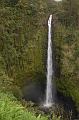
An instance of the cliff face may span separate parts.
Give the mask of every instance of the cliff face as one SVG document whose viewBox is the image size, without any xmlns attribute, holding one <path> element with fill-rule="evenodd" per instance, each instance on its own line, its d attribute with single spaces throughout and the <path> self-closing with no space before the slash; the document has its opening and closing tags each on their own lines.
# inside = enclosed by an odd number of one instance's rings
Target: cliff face
<svg viewBox="0 0 79 120">
<path fill-rule="evenodd" d="M 66 95 L 71 96 L 75 102 L 79 105 L 79 92 L 78 94 L 79 89 L 78 84 L 79 86 L 79 73 L 78 75 L 79 69 L 79 61 L 78 63 L 79 57 L 79 47 L 78 43 L 79 43 L 78 37 L 79 39 L 79 34 L 78 25 L 74 23 L 78 23 L 75 18 L 76 16 L 77 18 L 78 10 L 74 8 L 74 10 L 72 9 L 71 14 L 72 12 L 71 16 L 69 13 L 70 10 L 68 10 L 64 7 L 63 8 L 61 3 L 57 4 L 55 2 L 46 0 L 38 0 L 40 1 L 34 0 L 19 0 L 21 1 L 15 0 L 14 2 L 10 0 L 5 0 L 3 1 L 5 2 L 1 1 L 0 8 L 0 68 L 2 72 L 1 73 L 1 79 L 2 83 L 1 85 L 4 83 L 4 78 L 9 77 L 8 80 L 5 80 L 7 85 L 7 81 L 11 83 L 12 85 L 16 85 L 22 87 L 30 81 L 41 81 L 45 80 L 46 72 L 46 65 L 47 45 L 47 23 L 48 17 L 50 13 L 54 14 L 54 44 L 55 52 L 56 70 L 57 76 L 56 74 L 57 89 L 62 92 Z M 62 4 L 68 7 L 69 3 L 64 3 Z M 73 8 L 73 4 L 72 3 L 72 8 Z M 70 15 L 71 17 L 68 17 Z M 5 77 L 2 76 L 4 75 Z"/>
<path fill-rule="evenodd" d="M 6 70 L 9 75 L 10 76 L 16 79 L 16 75 L 17 76 L 24 73 L 25 75 L 28 72 L 29 75 L 36 72 L 43 72 L 44 70 L 44 61 L 43 63 L 44 56 L 43 58 L 44 54 L 43 48 L 45 47 L 45 43 L 47 38 L 46 31 L 47 31 L 46 26 L 47 22 L 46 17 L 47 19 L 46 12 L 46 3 L 43 5 L 40 0 L 39 2 L 33 1 L 20 1 L 16 4 L 17 5 L 13 7 L 7 3 L 6 3 L 5 7 L 1 7 L 1 11 L 0 9 L 1 14 L 0 18 L 1 24 L 1 36 L 0 34 L 1 40 L 1 53 L 4 60 Z"/>
<path fill-rule="evenodd" d="M 60 80 L 57 80 L 58 89 L 64 93 L 64 95 L 72 96 L 72 98 L 75 102 L 76 101 L 78 108 L 79 106 L 79 92 L 78 94 L 79 89 L 78 85 L 79 85 L 79 55 L 78 56 L 79 52 L 78 48 L 79 44 L 78 46 L 79 40 L 79 24 L 78 20 L 79 16 L 78 1 L 74 1 L 74 0 L 71 2 L 72 1 L 66 2 L 68 1 L 63 1 L 63 2 L 59 9 L 60 9 L 60 12 L 58 12 L 58 19 L 60 19 L 56 22 L 55 29 L 55 34 L 54 41 L 56 50 L 57 64 L 59 66 L 60 74 Z"/>
<path fill-rule="evenodd" d="M 79 32 L 78 34 L 79 30 L 78 32 L 78 27 L 76 28 L 72 27 L 74 26 L 70 27 L 71 26 L 66 27 L 65 24 L 63 27 L 63 25 L 59 23 L 60 25 L 59 24 L 60 28 L 59 26 L 58 28 L 58 24 L 56 29 L 57 32 L 58 31 L 58 33 L 56 32 L 55 39 L 55 43 L 54 41 L 55 45 L 56 51 L 55 51 L 57 60 L 56 63 L 57 61 L 57 66 L 60 66 L 58 67 L 60 76 L 58 77 L 61 77 L 57 79 L 57 85 L 59 90 L 64 93 L 64 95 L 68 96 L 72 96 L 73 100 L 77 102 L 77 105 L 79 105 L 79 95 L 78 93 L 79 89 L 78 84 L 79 86 L 79 64 L 78 60 L 79 58 L 78 53 L 79 55 L 78 50 L 78 42 L 79 44 L 78 36 Z"/>
</svg>

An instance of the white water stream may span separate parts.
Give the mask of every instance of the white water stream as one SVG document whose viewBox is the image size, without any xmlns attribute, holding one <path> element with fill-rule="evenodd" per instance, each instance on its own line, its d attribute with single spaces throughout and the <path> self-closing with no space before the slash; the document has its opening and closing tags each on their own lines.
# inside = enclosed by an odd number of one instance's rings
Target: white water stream
<svg viewBox="0 0 79 120">
<path fill-rule="evenodd" d="M 46 98 L 45 98 L 45 104 L 44 105 L 45 107 L 51 107 L 54 101 L 53 95 L 52 95 L 52 90 L 53 90 L 53 76 L 54 76 L 54 69 L 53 69 L 53 59 L 52 59 L 52 40 L 51 40 L 51 29 L 52 29 L 52 15 L 51 14 L 48 21 L 48 50 L 47 50 L 47 84 L 46 84 Z M 54 92 L 54 91 L 53 92 Z M 54 94 L 54 93 L 53 94 Z"/>
</svg>

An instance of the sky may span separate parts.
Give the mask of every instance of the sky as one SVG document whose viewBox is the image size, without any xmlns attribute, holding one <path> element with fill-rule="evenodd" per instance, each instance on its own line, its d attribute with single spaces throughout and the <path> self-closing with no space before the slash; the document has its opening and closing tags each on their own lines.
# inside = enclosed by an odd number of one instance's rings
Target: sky
<svg viewBox="0 0 79 120">
<path fill-rule="evenodd" d="M 61 0 L 54 0 L 58 2 L 61 1 L 63 0 Z"/>
</svg>

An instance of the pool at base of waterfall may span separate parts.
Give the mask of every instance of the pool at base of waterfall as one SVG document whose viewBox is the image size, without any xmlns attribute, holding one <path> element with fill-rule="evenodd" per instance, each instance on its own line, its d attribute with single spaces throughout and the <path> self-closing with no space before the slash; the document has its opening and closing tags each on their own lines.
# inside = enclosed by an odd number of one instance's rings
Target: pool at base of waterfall
<svg viewBox="0 0 79 120">
<path fill-rule="evenodd" d="M 48 108 L 52 107 L 53 103 L 47 103 L 43 104 L 44 107 Z"/>
</svg>

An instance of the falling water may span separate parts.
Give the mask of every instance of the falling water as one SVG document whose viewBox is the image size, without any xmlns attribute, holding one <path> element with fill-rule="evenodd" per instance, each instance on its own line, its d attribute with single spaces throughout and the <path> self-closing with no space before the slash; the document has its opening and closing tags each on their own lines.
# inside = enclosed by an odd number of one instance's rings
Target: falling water
<svg viewBox="0 0 79 120">
<path fill-rule="evenodd" d="M 45 107 L 51 107 L 52 106 L 52 104 L 54 102 L 54 99 L 52 94 L 52 89 L 53 89 L 53 82 L 52 79 L 53 79 L 53 75 L 54 75 L 54 70 L 53 70 L 53 59 L 52 59 L 52 40 L 51 40 L 52 15 L 51 14 L 48 21 L 48 51 L 47 51 L 47 86 L 46 86 L 46 100 L 45 100 L 45 105 L 44 105 Z M 53 91 L 54 92 L 54 91 Z M 54 94 L 54 93 L 53 94 Z"/>
</svg>

